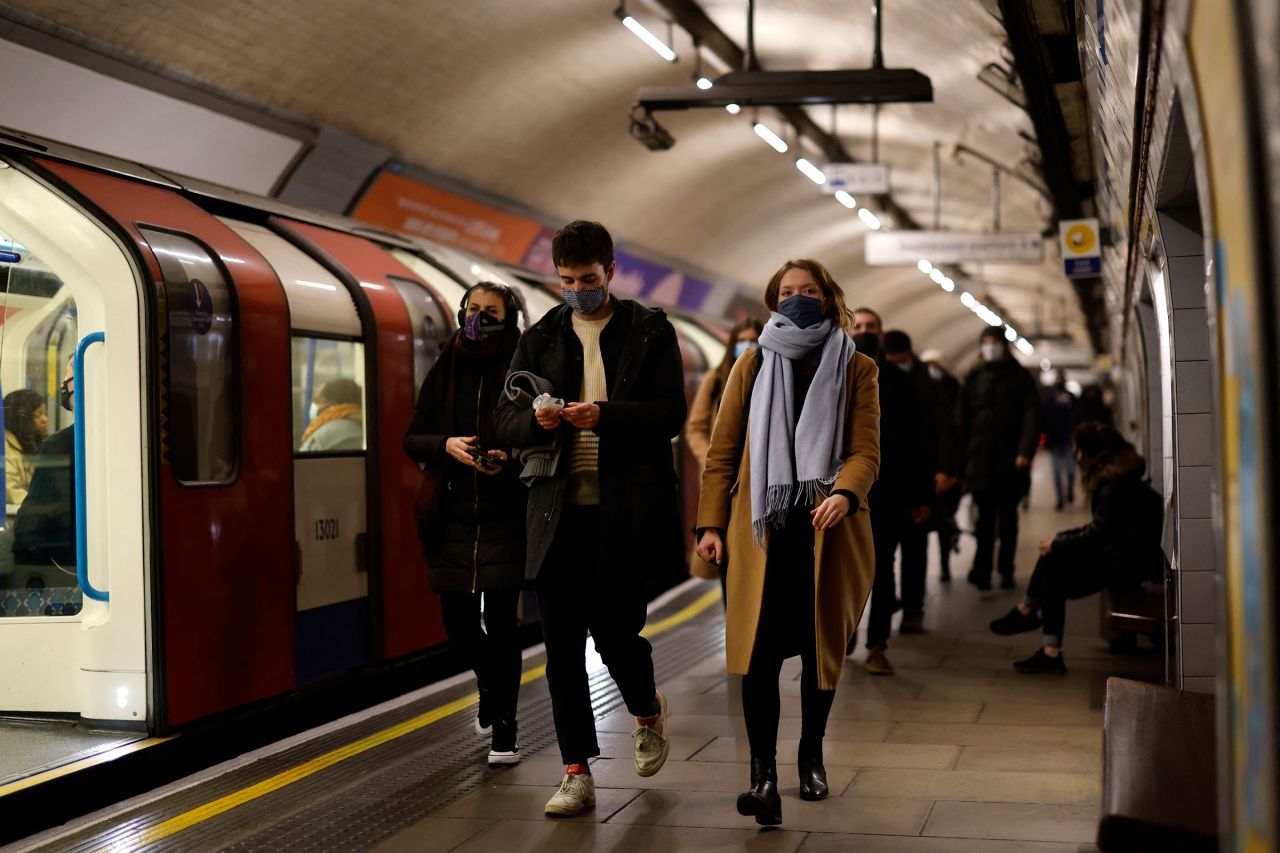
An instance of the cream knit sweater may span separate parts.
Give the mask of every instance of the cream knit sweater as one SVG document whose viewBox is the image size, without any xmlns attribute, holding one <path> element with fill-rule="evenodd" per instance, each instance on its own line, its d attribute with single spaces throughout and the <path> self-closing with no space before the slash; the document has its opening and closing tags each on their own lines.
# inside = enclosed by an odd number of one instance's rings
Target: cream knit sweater
<svg viewBox="0 0 1280 853">
<path fill-rule="evenodd" d="M 599 437 L 591 430 L 574 431 L 570 446 L 568 503 L 572 505 L 592 506 L 600 504 L 598 468 Z M 607 383 L 600 347 L 600 336 L 611 317 L 598 320 L 589 320 L 574 312 L 572 319 L 572 327 L 583 348 L 583 372 L 581 392 L 576 399 L 580 402 L 597 402 L 607 400 Z"/>
</svg>

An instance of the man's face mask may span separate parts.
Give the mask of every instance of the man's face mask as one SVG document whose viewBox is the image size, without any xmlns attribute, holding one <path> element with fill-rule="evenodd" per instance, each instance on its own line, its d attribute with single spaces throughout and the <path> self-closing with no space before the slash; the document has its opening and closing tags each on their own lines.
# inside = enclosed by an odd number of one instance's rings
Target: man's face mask
<svg viewBox="0 0 1280 853">
<path fill-rule="evenodd" d="M 894 363 L 898 368 L 905 373 L 910 373 L 912 366 L 911 362 L 902 362 L 900 363 Z"/>
<path fill-rule="evenodd" d="M 930 376 L 933 381 L 942 381 L 944 374 L 942 368 L 936 365 L 929 365 L 928 370 Z"/>
<path fill-rule="evenodd" d="M 808 328 L 821 322 L 823 318 L 823 305 L 821 299 L 801 294 L 796 294 L 778 303 L 777 312 L 788 319 L 799 328 Z"/>
<path fill-rule="evenodd" d="M 67 411 L 74 412 L 74 392 L 71 386 L 73 379 L 65 379 L 59 386 L 58 402 L 61 407 Z"/>
<path fill-rule="evenodd" d="M 861 332 L 852 336 L 857 352 L 861 353 L 873 359 L 877 357 L 880 347 L 880 336 L 873 332 Z"/>
<path fill-rule="evenodd" d="M 465 316 L 463 327 L 464 336 L 468 341 L 476 342 L 488 339 L 502 329 L 504 323 L 485 311 L 479 311 Z"/>
<path fill-rule="evenodd" d="M 735 343 L 734 354 L 735 359 L 740 358 L 748 349 L 758 348 L 758 343 L 754 341 L 739 341 Z"/>
<path fill-rule="evenodd" d="M 573 290 L 562 286 L 562 296 L 565 303 L 575 312 L 585 315 L 594 314 L 603 304 L 607 296 L 607 287 L 603 285 L 599 287 L 586 290 Z"/>
<path fill-rule="evenodd" d="M 993 362 L 1000 359 L 1003 353 L 1003 349 L 998 343 L 992 342 L 985 342 L 980 344 L 981 356 L 984 362 Z"/>
</svg>

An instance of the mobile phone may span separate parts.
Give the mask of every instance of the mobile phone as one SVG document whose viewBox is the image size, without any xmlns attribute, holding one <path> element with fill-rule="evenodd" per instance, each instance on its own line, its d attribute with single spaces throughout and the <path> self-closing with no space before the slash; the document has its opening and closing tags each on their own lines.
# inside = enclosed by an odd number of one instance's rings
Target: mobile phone
<svg viewBox="0 0 1280 853">
<path fill-rule="evenodd" d="M 503 465 L 503 460 L 500 458 L 479 450 L 468 450 L 468 454 L 476 461 L 486 466 L 492 466 L 497 467 Z"/>
</svg>

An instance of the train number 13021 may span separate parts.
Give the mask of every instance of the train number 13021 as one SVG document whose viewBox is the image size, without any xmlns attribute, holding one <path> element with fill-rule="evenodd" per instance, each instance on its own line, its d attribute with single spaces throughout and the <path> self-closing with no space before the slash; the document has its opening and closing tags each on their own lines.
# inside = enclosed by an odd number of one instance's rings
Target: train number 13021
<svg viewBox="0 0 1280 853">
<path fill-rule="evenodd" d="M 337 540 L 340 535 L 339 520 L 335 518 L 329 518 L 327 519 L 320 519 L 315 522 L 315 540 L 320 541 Z"/>
</svg>

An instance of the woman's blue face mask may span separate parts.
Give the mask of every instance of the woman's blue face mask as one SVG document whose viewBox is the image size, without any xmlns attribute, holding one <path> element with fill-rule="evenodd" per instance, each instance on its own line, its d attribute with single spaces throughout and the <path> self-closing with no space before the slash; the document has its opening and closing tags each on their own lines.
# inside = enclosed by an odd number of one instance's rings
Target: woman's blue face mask
<svg viewBox="0 0 1280 853">
<path fill-rule="evenodd" d="M 746 341 L 744 340 L 735 342 L 734 353 L 735 360 L 741 357 L 747 350 L 757 348 L 759 343 L 755 341 Z"/>
<path fill-rule="evenodd" d="M 821 322 L 823 318 L 823 303 L 821 299 L 803 294 L 795 294 L 778 303 L 777 312 L 788 319 L 799 328 L 808 328 Z"/>
</svg>

